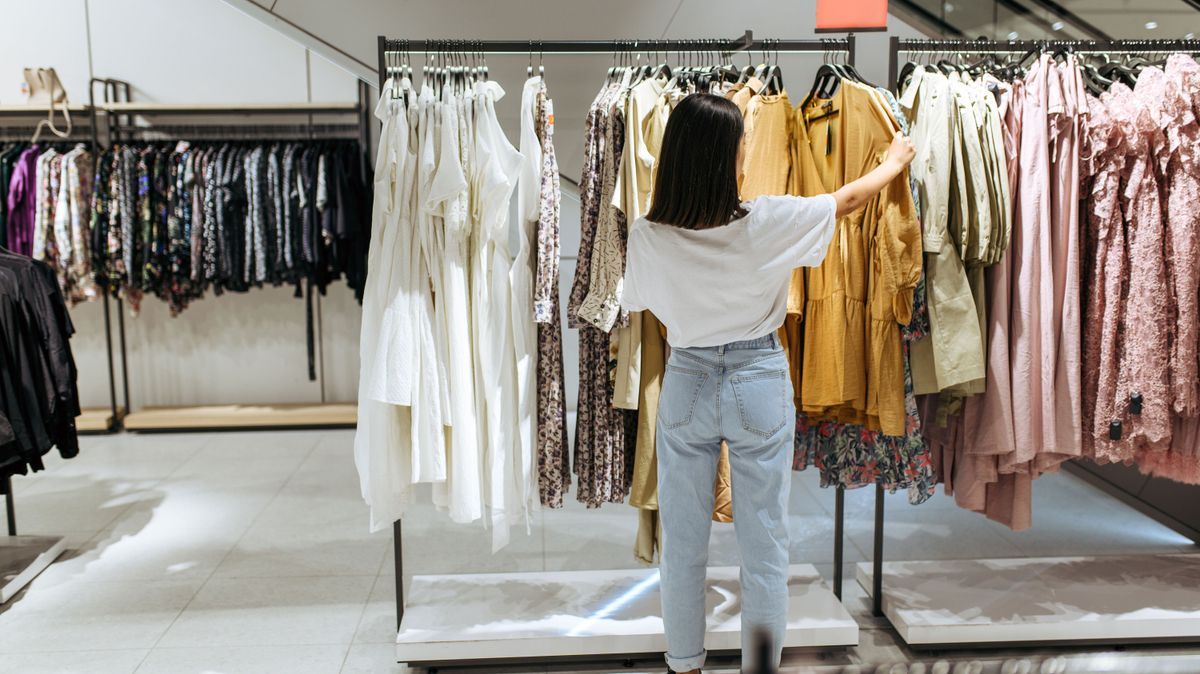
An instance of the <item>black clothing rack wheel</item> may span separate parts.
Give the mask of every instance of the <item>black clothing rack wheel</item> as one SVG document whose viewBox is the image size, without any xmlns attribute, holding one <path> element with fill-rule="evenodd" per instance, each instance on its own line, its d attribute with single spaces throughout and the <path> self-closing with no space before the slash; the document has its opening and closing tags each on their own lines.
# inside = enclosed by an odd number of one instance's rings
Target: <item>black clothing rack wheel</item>
<svg viewBox="0 0 1200 674">
<path fill-rule="evenodd" d="M 356 102 L 350 103 L 248 103 L 216 104 L 209 103 L 167 104 L 130 101 L 130 83 L 112 79 L 92 78 L 89 93 L 89 110 L 93 117 L 92 130 L 93 155 L 98 164 L 101 148 L 136 138 L 151 140 L 154 133 L 186 134 L 196 140 L 311 140 L 318 137 L 358 139 L 363 156 L 361 165 L 367 169 L 371 134 L 370 94 L 367 87 L 359 85 Z M 149 431 L 346 428 L 355 425 L 350 411 L 343 404 L 326 407 L 328 414 L 309 419 L 290 405 L 271 406 L 271 412 L 251 419 L 241 417 L 165 420 L 159 418 L 145 424 L 132 419 L 124 310 L 122 298 L 115 296 L 118 328 L 123 407 L 118 409 L 111 329 L 110 293 L 105 286 L 105 308 L 111 405 L 114 418 L 128 430 Z M 204 121 L 185 120 L 184 124 L 138 124 L 138 118 L 156 119 L 160 117 L 193 118 Z M 314 115 L 345 117 L 352 116 L 352 123 L 314 124 Z M 297 121 L 282 125 L 273 120 L 263 124 L 254 120 L 282 117 Z M 317 332 L 320 333 L 320 302 L 315 304 Z M 97 83 L 103 88 L 102 102 L 97 103 L 95 89 Z M 321 377 L 321 406 L 326 405 L 324 383 Z M 200 407 L 174 408 L 180 411 L 195 410 Z M 103 140 L 99 128 L 104 123 Z"/>
<path fill-rule="evenodd" d="M 527 55 L 552 53 L 581 55 L 590 54 L 697 52 L 726 54 L 761 51 L 766 56 L 782 53 L 844 54 L 848 64 L 855 65 L 856 39 L 852 33 L 843 38 L 789 39 L 756 39 L 748 29 L 743 35 L 732 40 L 682 39 L 547 40 L 443 40 L 429 39 L 413 40 L 389 38 L 383 35 L 377 36 L 377 69 L 379 90 L 382 91 L 391 72 L 389 68 L 399 57 L 411 63 L 411 52 L 462 52 L 468 54 L 515 54 Z M 844 547 L 844 486 L 838 485 L 835 490 L 834 593 L 840 601 L 842 596 Z M 402 520 L 394 520 L 393 527 L 394 569 L 396 584 L 396 626 L 400 629 L 405 612 Z"/>
<path fill-rule="evenodd" d="M 889 39 L 889 89 L 896 93 L 901 63 L 901 55 L 921 54 L 932 55 L 971 54 L 976 55 L 999 54 L 1013 54 L 1064 49 L 1073 53 L 1154 54 L 1183 53 L 1200 56 L 1200 40 L 1191 39 L 1065 40 L 1025 40 L 1001 41 L 982 39 L 907 39 L 894 36 Z M 872 611 L 875 616 L 883 618 L 883 555 L 885 516 L 885 489 L 877 483 L 875 495 L 875 517 L 872 572 Z M 1153 505 L 1112 485 L 1107 485 L 1101 488 L 1153 519 L 1178 531 L 1178 523 Z M 1000 647 L 1052 644 L 1061 645 L 1062 641 L 1031 642 L 1008 642 L 993 645 Z M 1137 641 L 1106 639 L 1081 641 L 1080 644 L 1098 644 L 1121 645 Z M 1154 639 L 1156 643 L 1195 643 L 1195 637 L 1182 639 L 1172 638 Z M 1067 470 L 1086 479 L 1085 470 L 1071 470 L 1068 462 Z M 953 645 L 959 647 L 980 645 L 967 643 Z"/>
</svg>

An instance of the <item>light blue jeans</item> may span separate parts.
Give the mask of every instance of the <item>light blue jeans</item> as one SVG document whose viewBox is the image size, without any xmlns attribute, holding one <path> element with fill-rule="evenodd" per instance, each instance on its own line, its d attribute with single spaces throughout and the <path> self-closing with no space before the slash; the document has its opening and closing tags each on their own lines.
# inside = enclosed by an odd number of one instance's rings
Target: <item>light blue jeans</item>
<svg viewBox="0 0 1200 674">
<path fill-rule="evenodd" d="M 787 518 L 795 426 L 795 410 L 786 357 L 775 334 L 763 338 L 716 347 L 673 349 L 666 367 L 657 420 L 658 497 L 662 536 L 661 592 L 668 649 L 666 660 L 672 671 L 686 671 L 704 666 L 706 619 L 706 574 L 716 475 L 722 439 L 729 443 L 734 523 L 741 559 L 742 671 L 750 671 L 756 664 L 755 633 L 763 629 L 771 636 L 775 663 L 778 667 L 786 625 L 788 602 L 788 539 Z"/>
</svg>

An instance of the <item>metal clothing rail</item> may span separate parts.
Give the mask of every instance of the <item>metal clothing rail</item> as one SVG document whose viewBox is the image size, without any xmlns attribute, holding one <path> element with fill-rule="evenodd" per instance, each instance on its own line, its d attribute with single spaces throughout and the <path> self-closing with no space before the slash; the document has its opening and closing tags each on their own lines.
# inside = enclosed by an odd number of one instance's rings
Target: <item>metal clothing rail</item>
<svg viewBox="0 0 1200 674">
<path fill-rule="evenodd" d="M 890 40 L 889 83 L 894 89 L 900 65 L 899 54 L 1004 54 L 1023 53 L 1038 50 L 1049 50 L 1064 49 L 1078 53 L 1185 53 L 1200 54 L 1200 40 L 1189 39 L 1073 40 L 1019 40 L 1011 41 L 951 39 L 947 40 L 927 39 L 906 39 L 893 36 Z"/>
<path fill-rule="evenodd" d="M 497 54 L 527 55 L 532 59 L 534 55 L 549 54 L 571 55 L 636 53 L 731 53 L 761 51 L 767 57 L 780 53 L 843 54 L 850 65 L 855 63 L 856 41 L 854 33 L 842 38 L 793 39 L 756 39 L 748 29 L 743 35 L 732 40 L 712 39 L 656 39 L 574 40 L 448 40 L 428 39 L 414 40 L 377 37 L 379 87 L 382 92 L 388 73 L 389 58 L 398 55 L 411 56 L 412 52 L 460 52 L 468 55 Z M 833 592 L 839 601 L 842 597 L 844 548 L 845 487 L 838 485 L 835 496 L 834 585 Z M 405 612 L 403 533 L 401 520 L 395 520 L 393 526 L 396 620 L 397 630 L 401 627 Z"/>
<path fill-rule="evenodd" d="M 752 31 L 746 30 L 742 36 L 732 39 L 654 39 L 584 40 L 534 40 L 390 39 L 379 35 L 380 73 L 384 72 L 382 61 L 384 53 L 456 51 L 479 54 L 573 54 L 577 55 L 652 52 L 736 52 L 762 50 L 768 53 L 808 53 L 841 52 L 854 53 L 854 34 L 844 38 L 812 39 L 754 39 Z"/>
<path fill-rule="evenodd" d="M 1031 40 L 1009 41 L 950 39 L 907 39 L 892 36 L 889 47 L 889 89 L 896 91 L 901 54 L 1012 54 L 1063 49 L 1075 53 L 1104 53 L 1127 54 L 1181 53 L 1200 54 L 1200 40 L 1186 39 L 1147 40 L 1143 39 L 1117 40 Z M 872 565 L 871 590 L 873 615 L 883 617 L 883 555 L 885 516 L 885 491 L 882 485 L 876 485 L 875 502 L 874 551 Z M 1153 519 L 1161 521 L 1162 513 L 1146 504 L 1144 508 L 1135 503 L 1131 505 Z"/>
</svg>

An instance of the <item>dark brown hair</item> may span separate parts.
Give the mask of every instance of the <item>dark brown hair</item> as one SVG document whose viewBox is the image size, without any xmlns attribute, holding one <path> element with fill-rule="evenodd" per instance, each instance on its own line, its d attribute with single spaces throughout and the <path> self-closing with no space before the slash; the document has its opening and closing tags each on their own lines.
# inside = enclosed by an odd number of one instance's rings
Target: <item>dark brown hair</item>
<svg viewBox="0 0 1200 674">
<path fill-rule="evenodd" d="M 648 220 L 688 229 L 700 229 L 722 226 L 746 214 L 739 199 L 737 180 L 737 157 L 743 132 L 743 120 L 737 105 L 720 96 L 709 94 L 693 94 L 683 98 L 671 113 L 666 127 L 659 157 L 651 206 L 646 216 Z"/>
</svg>

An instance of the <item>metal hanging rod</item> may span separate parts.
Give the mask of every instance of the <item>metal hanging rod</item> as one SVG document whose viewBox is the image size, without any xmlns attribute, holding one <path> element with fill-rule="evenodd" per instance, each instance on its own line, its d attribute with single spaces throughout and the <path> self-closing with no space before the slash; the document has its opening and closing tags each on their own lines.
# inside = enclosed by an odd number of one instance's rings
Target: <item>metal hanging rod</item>
<svg viewBox="0 0 1200 674">
<path fill-rule="evenodd" d="M 383 50 L 390 53 L 453 51 L 487 54 L 527 54 L 532 53 L 591 54 L 684 51 L 740 52 L 750 50 L 763 50 L 774 53 L 804 53 L 851 52 L 854 37 L 817 39 L 755 39 L 751 31 L 735 39 L 628 39 L 606 40 L 476 40 L 434 39 L 412 40 L 381 38 Z"/>
<path fill-rule="evenodd" d="M 300 142 L 315 141 L 346 142 L 359 140 L 358 125 L 340 125 L 246 126 L 242 127 L 214 126 L 173 125 L 164 127 L 125 127 L 121 133 L 127 137 L 121 142 L 156 143 L 184 140 L 200 143 L 225 142 L 230 143 L 245 142 L 256 143 Z"/>
<path fill-rule="evenodd" d="M 98 110 L 112 114 L 167 115 L 271 115 L 342 114 L 358 113 L 359 105 L 353 102 L 341 103 L 252 103 L 168 104 L 141 102 L 113 102 L 97 106 Z"/>
<path fill-rule="evenodd" d="M 963 53 L 1017 53 L 1040 49 L 1052 49 L 1065 48 L 1078 52 L 1111 52 L 1134 53 L 1176 52 L 1200 53 L 1200 40 L 1179 39 L 1149 40 L 1136 39 L 1103 41 L 1079 40 L 1029 40 L 1007 41 L 977 40 L 938 40 L 894 38 L 898 51 L 908 53 L 944 52 Z"/>
</svg>

